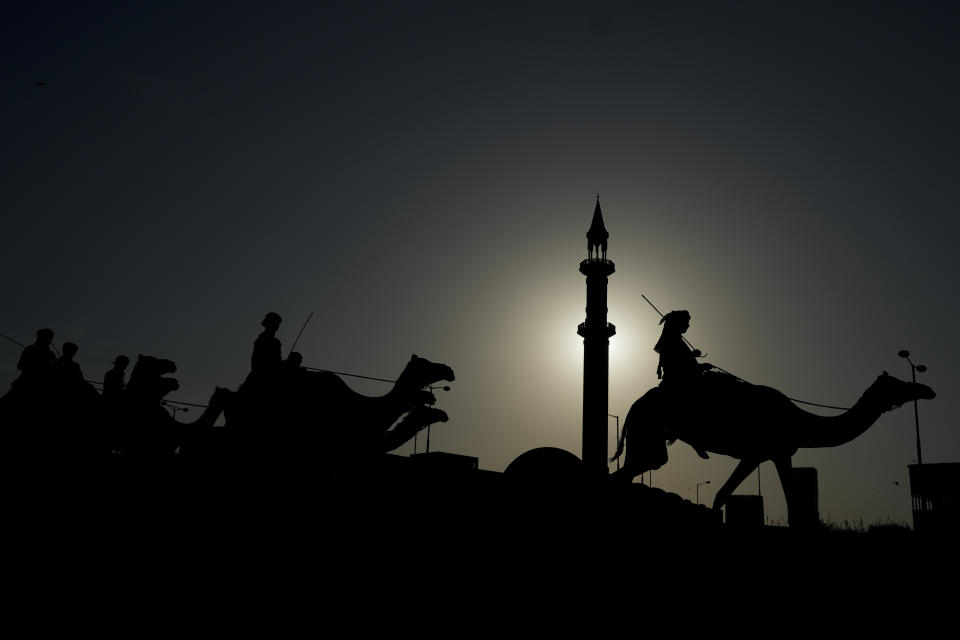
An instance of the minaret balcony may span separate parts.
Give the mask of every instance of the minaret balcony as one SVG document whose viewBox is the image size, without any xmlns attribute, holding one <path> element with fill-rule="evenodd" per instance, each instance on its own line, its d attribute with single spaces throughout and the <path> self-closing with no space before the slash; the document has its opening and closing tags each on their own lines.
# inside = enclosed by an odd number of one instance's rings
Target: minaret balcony
<svg viewBox="0 0 960 640">
<path fill-rule="evenodd" d="M 616 328 L 614 324 L 608 322 L 600 324 L 589 325 L 585 322 L 578 325 L 577 331 L 578 335 L 585 338 L 590 337 L 602 337 L 609 338 L 616 334 Z"/>
<path fill-rule="evenodd" d="M 585 275 L 611 275 L 615 270 L 615 266 L 612 261 L 602 258 L 589 258 L 581 261 L 579 268 L 580 272 Z"/>
</svg>

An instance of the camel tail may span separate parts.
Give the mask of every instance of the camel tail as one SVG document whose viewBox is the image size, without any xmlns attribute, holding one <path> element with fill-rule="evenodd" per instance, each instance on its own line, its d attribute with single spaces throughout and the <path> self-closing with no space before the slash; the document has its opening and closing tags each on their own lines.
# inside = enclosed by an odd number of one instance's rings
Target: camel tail
<svg viewBox="0 0 960 640">
<path fill-rule="evenodd" d="M 626 435 L 626 421 L 620 437 L 619 436 L 617 448 L 615 454 L 610 458 L 609 462 L 614 462 L 620 457 L 623 452 Z"/>
</svg>

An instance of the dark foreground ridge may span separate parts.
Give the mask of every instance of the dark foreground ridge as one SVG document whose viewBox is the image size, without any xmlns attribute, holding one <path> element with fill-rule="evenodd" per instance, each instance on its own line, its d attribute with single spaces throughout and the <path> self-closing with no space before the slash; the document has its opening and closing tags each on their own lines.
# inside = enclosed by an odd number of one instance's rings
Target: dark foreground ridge
<svg viewBox="0 0 960 640">
<path fill-rule="evenodd" d="M 720 576 L 734 584 L 747 584 L 772 570 L 796 575 L 841 566 L 847 571 L 859 565 L 876 570 L 882 557 L 883 572 L 907 572 L 917 559 L 945 558 L 935 550 L 949 546 L 902 529 L 871 533 L 828 529 L 801 530 L 782 527 L 732 528 L 721 523 L 718 512 L 642 484 L 584 483 L 562 478 L 532 482 L 503 473 L 477 469 L 475 458 L 432 452 L 408 457 L 386 454 L 368 464 L 348 482 L 323 483 L 301 469 L 257 466 L 239 469 L 182 466 L 127 466 L 120 456 L 114 469 L 8 478 L 12 490 L 5 511 L 18 561 L 34 566 L 67 554 L 71 562 L 92 558 L 97 565 L 134 558 L 150 564 L 166 557 L 189 574 L 214 562 L 228 563 L 234 571 L 263 564 L 290 572 L 306 571 L 324 583 L 357 572 L 397 571 L 423 562 L 430 570 L 459 567 L 468 576 L 490 575 L 499 581 L 516 572 L 533 585 L 558 572 L 574 589 L 614 575 L 646 580 L 691 571 Z M 457 589 L 479 589 L 470 581 Z"/>
</svg>

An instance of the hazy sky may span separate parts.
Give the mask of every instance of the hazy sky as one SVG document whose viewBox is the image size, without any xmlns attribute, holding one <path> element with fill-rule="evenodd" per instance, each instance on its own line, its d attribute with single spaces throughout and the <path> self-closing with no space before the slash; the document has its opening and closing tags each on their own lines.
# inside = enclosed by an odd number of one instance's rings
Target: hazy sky
<svg viewBox="0 0 960 640">
<path fill-rule="evenodd" d="M 609 282 L 609 318 L 619 329 L 611 344 L 610 413 L 621 415 L 655 380 L 658 317 L 639 296 L 646 294 L 663 310 L 688 309 L 694 318 L 687 337 L 716 364 L 742 377 L 815 402 L 850 406 L 882 370 L 906 379 L 911 372 L 897 350 L 909 349 L 939 397 L 919 406 L 925 462 L 960 461 L 956 327 L 960 326 L 957 194 L 960 97 L 960 5 L 953 3 L 521 3 L 160 3 L 36 3 L 0 10 L 2 281 L 1 331 L 27 343 L 42 325 L 80 346 L 78 359 L 88 378 L 100 379 L 115 355 L 143 353 L 173 359 L 180 365 L 178 399 L 203 403 L 217 385 L 235 387 L 243 380 L 264 312 L 278 311 L 285 352 L 309 312 L 316 312 L 298 346 L 308 365 L 381 377 L 396 376 L 413 353 L 452 365 L 458 380 L 438 403 L 452 418 L 431 431 L 431 449 L 478 456 L 482 468 L 500 470 L 529 448 L 554 445 L 580 454 L 582 344 L 575 327 L 584 319 L 585 283 L 577 269 L 598 190 L 617 270 Z M 910 521 L 906 466 L 915 459 L 913 408 L 903 407 L 848 446 L 799 452 L 793 464 L 818 467 L 823 518 Z M 679 442 L 653 483 L 692 500 L 697 482 L 707 503 L 736 463 L 721 455 L 704 462 Z M 782 493 L 770 463 L 760 469 L 768 520 L 785 519 Z M 5 341 L 0 347 L 0 389 L 14 379 L 19 349 Z M 382 385 L 350 382 L 363 393 L 384 394 Z M 757 492 L 756 473 L 739 490 Z"/>
</svg>

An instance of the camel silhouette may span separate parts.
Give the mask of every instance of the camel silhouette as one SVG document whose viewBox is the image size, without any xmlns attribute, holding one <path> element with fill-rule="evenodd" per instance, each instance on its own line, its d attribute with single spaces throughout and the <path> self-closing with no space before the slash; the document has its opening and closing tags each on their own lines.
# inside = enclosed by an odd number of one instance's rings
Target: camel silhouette
<svg viewBox="0 0 960 640">
<path fill-rule="evenodd" d="M 5 447 L 26 464 L 68 465 L 86 460 L 96 460 L 112 453 L 121 453 L 135 459 L 158 459 L 174 455 L 178 447 L 189 446 L 192 451 L 199 448 L 199 443 L 210 438 L 210 430 L 230 399 L 231 392 L 217 387 L 204 412 L 191 423 L 177 422 L 160 403 L 163 397 L 180 386 L 176 380 L 165 375 L 177 371 L 173 361 L 140 354 L 132 374 L 130 384 L 109 402 L 86 383 L 70 391 L 56 385 L 28 394 L 12 390 L 0 398 L 0 420 L 5 426 Z"/>
<path fill-rule="evenodd" d="M 661 388 L 652 389 L 634 403 L 628 413 L 613 461 L 622 454 L 626 444 L 626 457 L 623 469 L 611 474 L 611 478 L 628 482 L 645 471 L 659 469 L 668 459 L 666 445 L 668 440 L 683 440 L 699 452 L 709 451 L 737 458 L 741 461 L 716 495 L 713 508 L 720 509 L 732 493 L 761 462 L 771 460 L 775 464 L 787 502 L 788 520 L 793 500 L 790 478 L 792 456 L 801 448 L 835 447 L 851 441 L 871 427 L 882 414 L 910 401 L 935 398 L 935 392 L 927 385 L 902 381 L 883 372 L 852 407 L 841 415 L 830 417 L 820 416 L 800 409 L 784 394 L 773 388 L 750 384 L 724 374 L 708 373 L 696 403 L 688 399 L 680 409 L 664 398 Z"/>
<path fill-rule="evenodd" d="M 181 455 L 195 458 L 210 451 L 213 442 L 217 441 L 213 435 L 214 425 L 232 397 L 233 392 L 221 387 L 216 387 L 203 412 L 193 422 L 179 422 L 159 404 L 138 406 L 129 404 L 119 417 L 131 431 L 123 450 L 125 454 L 140 458 L 162 458 L 174 455 L 179 447 Z"/>
<path fill-rule="evenodd" d="M 428 425 L 449 420 L 446 413 L 430 406 L 437 400 L 426 387 L 441 380 L 454 381 L 451 367 L 413 355 L 391 389 L 384 396 L 365 396 L 354 391 L 338 376 L 330 372 L 297 370 L 257 386 L 243 386 L 236 392 L 217 387 L 202 414 L 190 423 L 176 421 L 160 403 L 166 395 L 180 387 L 176 379 L 168 375 L 178 371 L 174 361 L 139 354 L 126 388 L 110 403 L 90 387 L 89 393 L 65 395 L 56 385 L 29 393 L 16 389 L 0 396 L 0 420 L 4 425 L 5 448 L 28 465 L 45 461 L 55 465 L 120 453 L 130 460 L 164 460 L 179 452 L 181 459 L 244 463 L 257 458 L 267 458 L 274 468 L 290 463 L 308 468 L 318 463 L 337 468 L 349 466 L 360 456 L 382 454 L 396 449 Z M 226 418 L 226 428 L 213 428 L 221 412 Z"/>
<path fill-rule="evenodd" d="M 454 381 L 455 377 L 452 369 L 445 364 L 435 363 L 414 354 L 394 383 L 393 387 L 383 396 L 368 396 L 355 392 L 338 376 L 330 372 L 315 372 L 307 378 L 315 393 L 322 399 L 328 410 L 328 418 L 350 430 L 366 432 L 379 437 L 404 414 L 416 406 L 433 404 L 437 401 L 432 393 L 423 388 L 440 381 Z"/>
<path fill-rule="evenodd" d="M 444 364 L 435 363 L 414 354 L 388 392 L 382 396 L 368 396 L 355 392 L 335 373 L 324 371 L 302 371 L 286 384 L 279 384 L 266 394 L 241 388 L 225 408 L 225 420 L 238 455 L 279 455 L 310 459 L 302 461 L 312 465 L 317 457 L 325 464 L 337 467 L 348 466 L 364 455 L 384 453 L 400 446 L 429 424 L 447 419 L 445 413 L 435 409 L 427 411 L 425 405 L 435 404 L 436 398 L 425 387 L 440 381 L 454 381 L 453 369 Z M 407 412 L 413 412 L 406 423 L 390 428 Z"/>
</svg>

